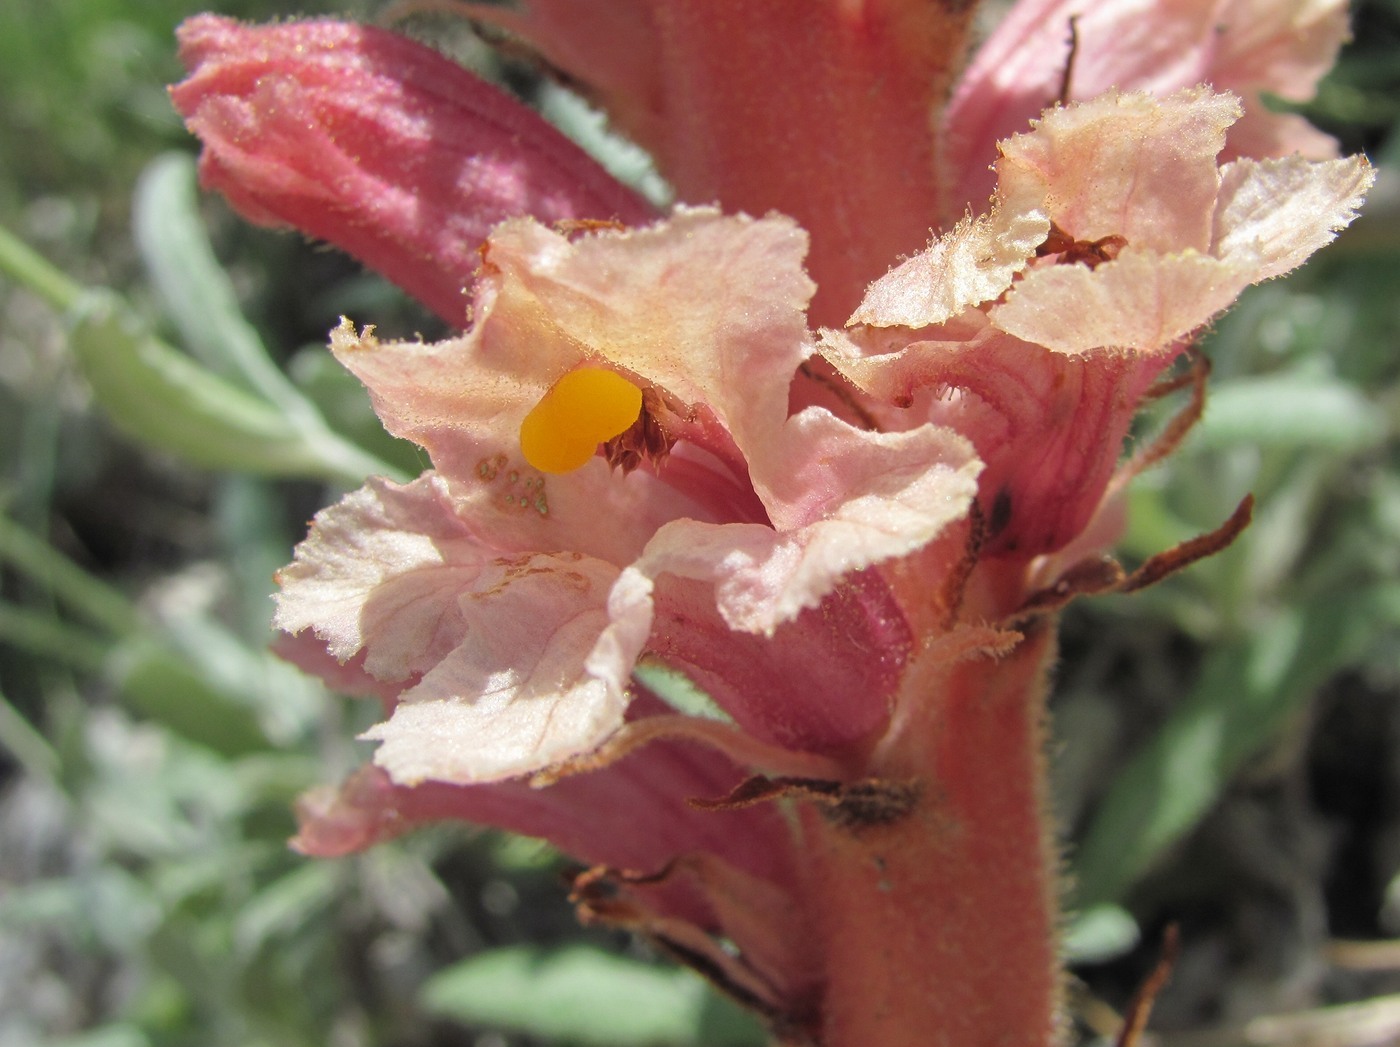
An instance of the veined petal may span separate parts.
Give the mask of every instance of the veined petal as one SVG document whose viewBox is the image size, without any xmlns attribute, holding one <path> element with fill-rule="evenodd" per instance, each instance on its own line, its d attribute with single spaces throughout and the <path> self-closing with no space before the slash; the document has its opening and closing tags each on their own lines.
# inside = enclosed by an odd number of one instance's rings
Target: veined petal
<svg viewBox="0 0 1400 1047">
<path fill-rule="evenodd" d="M 900 404 L 909 424 L 927 421 L 955 430 L 972 441 L 986 466 L 979 480 L 986 553 L 1029 557 L 1058 548 L 1073 538 L 1089 521 L 1116 465 L 1141 394 L 1172 358 L 1164 353 L 1154 358 L 1113 351 L 1074 357 L 1021 341 L 985 323 L 976 335 L 947 341 L 915 341 L 894 352 L 865 356 L 856 342 L 828 331 L 822 353 L 853 384 L 877 400 Z"/>
<path fill-rule="evenodd" d="M 805 232 L 789 219 L 775 215 L 760 220 L 724 215 L 711 208 L 680 208 L 665 222 L 650 228 L 589 236 L 572 243 L 534 222 L 509 222 L 493 235 L 487 261 L 502 270 L 492 318 L 499 323 L 516 322 L 515 317 L 547 317 L 556 339 L 566 339 L 576 353 L 608 362 L 665 390 L 688 405 L 706 405 L 745 453 L 765 442 L 786 419 L 788 390 L 796 368 L 810 353 L 804 312 L 815 287 L 801 265 L 809 244 Z M 559 374 L 546 372 L 551 383 Z"/>
<path fill-rule="evenodd" d="M 770 636 L 733 630 L 717 608 L 714 584 L 664 573 L 653 581 L 635 570 L 619 579 L 612 598 L 655 607 L 648 651 L 692 680 L 749 733 L 761 740 L 800 752 L 818 753 L 840 759 L 863 752 L 887 725 L 895 689 L 915 641 L 903 609 L 878 573 L 869 570 L 846 573 L 818 603 L 777 626 Z"/>
<path fill-rule="evenodd" d="M 182 55 L 192 74 L 172 90 L 172 99 L 204 144 L 200 172 L 205 185 L 221 190 L 246 217 L 265 224 L 287 224 L 337 245 L 397 283 L 456 326 L 466 317 L 463 293 L 479 261 L 475 251 L 492 226 L 507 217 L 531 213 L 546 221 L 570 218 L 647 220 L 653 209 L 534 113 L 436 52 L 401 36 L 370 27 L 332 21 L 293 22 L 259 27 L 207 14 L 185 22 L 180 31 Z"/>
<path fill-rule="evenodd" d="M 309 537 L 298 548 L 295 562 L 278 572 L 279 591 L 274 625 L 292 635 L 311 627 L 326 644 L 328 652 L 342 663 L 363 652 L 365 671 L 381 681 L 401 681 L 431 668 L 459 643 L 466 625 L 458 608 L 458 595 L 477 586 L 495 553 L 456 512 L 445 481 L 429 473 L 404 487 L 376 477 L 315 517 Z"/>
<path fill-rule="evenodd" d="M 1049 232 L 1049 218 L 1041 208 L 1043 199 L 1038 195 L 1026 201 L 1000 200 L 989 214 L 965 218 L 949 233 L 934 240 L 929 247 L 898 265 L 868 287 L 865 299 L 846 323 L 917 328 L 945 322 L 968 308 L 999 298 L 1025 268 Z"/>
<path fill-rule="evenodd" d="M 690 442 L 714 459 L 708 480 L 698 485 L 682 482 L 706 467 L 697 458 L 681 459 L 675 472 L 662 470 L 661 478 L 696 496 L 685 515 L 714 519 L 725 508 L 730 518 L 766 519 L 748 479 L 749 458 L 768 452 L 785 423 L 792 376 L 811 350 L 804 312 L 813 287 L 802 267 L 807 238 L 789 219 L 722 216 L 712 209 L 679 209 L 669 222 L 633 231 L 600 231 L 573 241 L 526 218 L 505 223 L 490 236 L 474 305 L 475 323 L 467 335 L 436 345 L 384 344 L 343 324 L 331 341 L 338 358 L 368 386 L 387 428 L 426 447 L 438 469 L 464 482 L 505 454 L 504 474 L 532 473 L 514 451 L 522 421 L 563 375 L 580 367 L 610 366 L 642 389 L 655 389 L 668 404 L 670 437 Z M 551 520 L 564 494 L 585 482 L 580 472 L 547 480 Z M 647 520 L 655 500 L 630 496 Z M 601 460 L 589 464 L 598 478 L 588 491 L 602 485 Z M 673 515 L 683 515 L 673 501 L 663 507 Z"/>
<path fill-rule="evenodd" d="M 653 931 L 667 940 L 691 943 L 712 953 L 763 989 L 784 999 L 809 1000 L 819 975 L 814 962 L 813 928 L 793 924 L 800 879 L 795 834 L 786 813 L 775 803 L 739 809 L 697 811 L 687 800 L 723 796 L 740 772 L 714 750 L 660 740 L 600 771 L 568 777 L 543 790 L 515 782 L 463 787 L 430 782 L 412 788 L 393 784 L 379 768 L 362 768 L 339 787 L 314 790 L 298 802 L 300 831 L 292 845 L 306 855 L 332 856 L 357 851 L 431 821 L 472 822 L 545 839 L 584 864 L 649 874 L 641 881 L 621 877 L 611 901 L 634 912 L 641 905 Z M 710 935 L 726 944 L 710 944 Z"/>
<path fill-rule="evenodd" d="M 1240 160 L 1223 167 L 1220 195 L 1214 215 L 1212 253 L 1226 260 L 1248 260 L 1256 280 L 1275 278 L 1301 264 L 1310 254 L 1330 242 L 1339 230 L 1352 221 L 1376 175 L 1362 156 L 1312 163 L 1296 157 L 1262 161 Z"/>
<path fill-rule="evenodd" d="M 1310 160 L 1330 159 L 1337 155 L 1337 141 L 1297 115 L 1273 112 L 1263 101 L 1262 94 L 1270 94 L 1291 102 L 1306 102 L 1315 96 L 1318 82 L 1335 64 L 1340 47 L 1349 37 L 1348 6 L 1344 0 L 1225 0 L 1219 15 L 1229 29 L 1216 35 L 1216 45 L 1202 79 L 1213 83 L 1218 90 L 1231 91 L 1245 100 L 1245 115 L 1231 130 L 1222 159 L 1285 157 L 1293 153 Z"/>
<path fill-rule="evenodd" d="M 1160 101 L 1144 94 L 1110 94 L 1093 102 L 1050 110 L 1026 132 L 999 144 L 997 192 L 990 213 L 965 220 L 871 285 L 863 302 L 847 324 L 919 328 L 948 321 L 969 307 L 994 301 L 1016 285 L 1015 295 L 1042 275 L 1025 271 L 1054 224 L 1080 241 L 1119 236 L 1131 247 L 1163 251 L 1208 250 L 1212 241 L 1211 216 L 1221 177 L 1215 159 L 1239 110 L 1234 99 L 1196 87 Z M 1103 323 L 1130 323 L 1132 318 L 1104 316 Z M 1073 298 L 1065 298 L 1066 309 L 1081 309 Z"/>
<path fill-rule="evenodd" d="M 370 675 L 365 669 L 363 652 L 343 662 L 329 652 L 326 642 L 318 637 L 311 628 L 297 634 L 281 633 L 275 637 L 271 647 L 273 653 L 309 675 L 317 677 L 334 692 L 349 696 L 378 698 L 388 714 L 405 686 L 403 681 L 386 682 Z"/>
<path fill-rule="evenodd" d="M 851 321 L 869 325 L 922 327 L 957 304 L 1005 297 L 985 310 L 993 324 L 1024 342 L 1071 354 L 1100 349 L 1163 352 L 1229 306 L 1244 287 L 1294 267 L 1352 219 L 1372 176 L 1364 158 L 1313 163 L 1296 158 L 1266 162 L 1242 161 L 1219 169 L 1216 159 L 1240 110 L 1235 99 L 1196 86 L 1165 98 L 1112 92 L 1098 99 L 1050 110 L 1026 132 L 1001 143 L 995 206 L 988 216 L 962 225 L 876 283 Z M 1061 248 L 1031 262 L 1044 243 L 1027 252 L 1028 232 L 1044 218 L 1089 256 L 1087 264 Z M 986 263 L 971 282 L 966 272 L 969 256 Z"/>
<path fill-rule="evenodd" d="M 991 552 L 1029 556 L 1057 550 L 1089 522 L 1108 482 L 1140 395 L 1180 350 L 1181 343 L 1231 304 L 1245 287 L 1293 268 L 1350 220 L 1373 177 L 1364 158 L 1318 162 L 1300 160 L 1241 161 L 1219 168 L 1217 158 L 1240 108 L 1234 99 L 1197 86 L 1158 100 L 1144 93 L 1116 94 L 1048 111 L 1029 131 L 1000 144 L 997 193 L 989 216 L 966 223 L 874 285 L 847 333 L 824 332 L 821 355 L 862 390 L 908 412 L 908 426 L 932 420 L 970 437 L 986 464 L 979 499 Z M 1019 271 L 1015 256 L 1027 250 L 1012 218 L 1017 214 L 1052 222 L 1051 236 L 1028 252 Z M 988 261 L 972 282 L 957 267 L 969 258 Z M 958 302 L 966 306 L 935 325 Z"/>
<path fill-rule="evenodd" d="M 1204 81 L 1244 99 L 1245 117 L 1231 129 L 1224 157 L 1285 155 L 1296 151 L 1311 159 L 1335 156 L 1335 142 L 1298 117 L 1270 112 L 1259 97 L 1265 91 L 1299 102 L 1312 97 L 1317 82 L 1331 66 L 1347 31 L 1345 0 L 1139 0 L 1020 0 L 973 57 L 945 113 L 943 168 L 950 177 L 941 212 L 945 218 L 956 217 L 967 204 L 981 210 L 995 182 L 982 157 L 992 156 L 992 143 L 1015 132 L 1058 97 L 1070 51 L 1069 19 L 1076 18 L 1078 40 L 1071 85 L 1071 99 L 1088 99 L 1110 89 L 1147 91 L 1159 97 Z"/>
<path fill-rule="evenodd" d="M 642 580 L 669 574 L 714 584 L 718 609 L 731 628 L 767 635 L 805 609 L 815 607 L 845 575 L 924 546 L 969 510 L 981 464 L 966 441 L 950 431 L 927 427 L 904 433 L 880 434 L 855 431 L 820 408 L 810 408 L 791 419 L 785 435 L 790 454 L 773 454 L 772 462 L 787 464 L 781 483 L 775 467 L 770 496 L 779 510 L 778 529 L 759 525 L 713 525 L 679 519 L 659 530 L 619 588 L 642 600 L 649 594 Z"/>
<path fill-rule="evenodd" d="M 1126 249 L 1118 259 L 1092 269 L 1074 265 L 1050 266 L 1031 273 L 1013 289 L 1004 304 L 991 308 L 990 317 L 994 325 L 1024 341 L 1075 355 L 1102 348 L 1123 348 L 1153 352 L 1165 350 L 1232 304 L 1244 287 L 1253 282 L 1254 272 L 1192 250 L 1181 254 L 1158 255 Z"/>
<path fill-rule="evenodd" d="M 679 516 L 713 519 L 709 503 L 721 498 L 691 498 L 684 486 L 667 484 L 642 470 L 623 478 L 599 458 L 564 476 L 545 475 L 530 466 L 520 451 L 519 433 L 522 420 L 549 388 L 552 376 L 586 360 L 579 348 L 551 328 L 541 328 L 538 315 L 498 319 L 478 297 L 478 325 L 468 335 L 435 344 L 379 342 L 371 332 L 358 333 L 348 321 L 332 332 L 332 349 L 339 360 L 368 386 L 378 413 L 389 431 L 426 447 L 439 473 L 452 478 L 456 502 L 488 531 L 498 549 L 514 552 L 572 549 L 620 565 L 634 560 L 656 527 Z"/>
<path fill-rule="evenodd" d="M 1013 138 L 1011 145 L 1043 139 L 1035 153 L 1075 153 L 1084 139 L 1130 140 L 1119 115 L 1143 105 L 1159 107 L 1168 114 L 1139 139 L 1130 179 L 1111 178 L 1105 200 L 1093 200 L 1096 188 L 1078 187 L 1051 211 L 1058 222 L 1086 239 L 1121 230 L 1127 242 L 1115 259 L 1094 266 L 1044 265 L 1026 274 L 989 314 L 993 324 L 1021 339 L 1071 354 L 1112 347 L 1150 352 L 1165 350 L 1230 306 L 1245 287 L 1274 277 L 1300 264 L 1352 220 L 1375 176 L 1363 156 L 1315 163 L 1297 157 L 1267 161 L 1238 160 L 1217 172 L 1209 151 L 1228 122 L 1228 106 L 1196 99 L 1199 90 L 1180 93 L 1159 103 L 1140 96 L 1111 98 L 1055 111 L 1039 124 L 1037 133 Z M 1025 152 L 1008 150 L 1003 174 L 1024 177 Z M 1189 197 L 1201 212 L 1188 215 L 1180 201 Z M 1067 169 L 1058 180 L 1074 185 Z"/>
<path fill-rule="evenodd" d="M 965 514 L 982 465 L 969 442 L 954 430 L 929 426 L 906 432 L 884 433 L 856 430 L 820 408 L 808 408 L 789 419 L 773 452 L 771 473 L 755 468 L 770 492 L 775 526 L 781 531 L 833 528 L 824 535 L 814 530 L 807 541 L 832 553 L 831 570 L 843 559 L 848 570 L 859 569 L 922 546 Z"/>
<path fill-rule="evenodd" d="M 492 587 L 464 593 L 459 601 L 467 627 L 459 642 L 417 685 L 404 692 L 388 721 L 371 728 L 362 737 L 381 742 L 373 760 L 397 782 L 410 785 L 427 780 L 465 785 L 521 776 L 595 749 L 622 725 L 631 670 L 646 638 L 647 623 L 633 621 L 609 622 L 606 596 L 618 569 L 599 560 L 542 554 L 516 560 L 493 574 Z"/>
<path fill-rule="evenodd" d="M 1055 223 L 1074 238 L 1091 241 L 1110 235 L 1122 236 L 1130 247 L 1160 251 L 1209 250 L 1211 217 L 1220 179 L 1216 158 L 1224 146 L 1227 128 L 1241 115 L 1237 99 L 1195 86 L 1160 100 L 1144 93 L 1122 94 L 1113 92 L 1089 102 L 1049 110 L 1026 132 L 999 143 L 998 197 L 1012 201 L 1037 200 Z"/>
<path fill-rule="evenodd" d="M 595 747 L 622 723 L 629 674 L 646 635 L 646 623 L 610 622 L 605 604 L 618 567 L 578 552 L 505 554 L 490 545 L 459 510 L 445 481 L 431 473 L 404 487 L 377 479 L 318 516 L 294 563 L 281 572 L 276 625 L 292 634 L 311 628 L 341 663 L 362 653 L 365 672 L 384 682 L 402 681 L 405 688 L 389 721 L 366 735 L 384 742 L 375 759 L 400 783 L 429 779 L 453 782 L 488 781 L 525 774 Z"/>
</svg>

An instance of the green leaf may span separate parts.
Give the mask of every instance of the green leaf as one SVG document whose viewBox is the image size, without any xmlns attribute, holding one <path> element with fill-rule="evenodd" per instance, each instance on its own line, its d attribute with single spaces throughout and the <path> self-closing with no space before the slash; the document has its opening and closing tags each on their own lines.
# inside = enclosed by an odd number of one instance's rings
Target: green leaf
<svg viewBox="0 0 1400 1047">
<path fill-rule="evenodd" d="M 161 644 L 139 637 L 120 642 L 114 649 L 108 669 L 128 706 L 185 738 L 229 757 L 269 749 L 269 742 L 253 710 L 239 698 L 218 687 L 183 658 Z"/>
<path fill-rule="evenodd" d="M 1209 810 L 1240 766 L 1269 742 L 1290 717 L 1296 714 L 1331 673 L 1358 657 L 1383 630 L 1394 626 L 1396 614 L 1394 586 L 1336 594 L 1280 613 L 1241 640 L 1221 640 L 1212 651 L 1195 688 L 1142 751 L 1118 775 L 1098 809 L 1073 863 L 1074 903 L 1081 908 L 1121 901 L 1131 886 Z"/>
<path fill-rule="evenodd" d="M 1139 926 L 1130 913 L 1118 905 L 1105 904 L 1096 906 L 1083 912 L 1075 914 L 1064 935 L 1061 945 L 1065 955 L 1072 963 L 1101 963 L 1124 955 L 1136 947 L 1141 937 Z"/>
<path fill-rule="evenodd" d="M 207 690 L 222 697 L 225 704 L 235 706 L 256 718 L 271 738 L 287 743 L 307 730 L 319 712 L 320 686 L 299 670 L 268 652 L 262 645 L 249 645 L 207 615 L 196 613 L 179 616 L 166 614 L 161 622 L 161 643 L 204 683 Z"/>
<path fill-rule="evenodd" d="M 93 575 L 65 556 L 41 538 L 28 532 L 4 515 L 0 515 L 0 563 L 31 579 L 74 613 L 105 632 L 122 636 L 139 628 L 139 617 L 135 605 L 119 591 Z"/>
<path fill-rule="evenodd" d="M 686 715 L 728 722 L 732 722 L 732 718 L 704 691 L 684 674 L 654 659 L 648 659 L 637 664 L 633 672 L 634 679 L 647 688 L 670 707 Z"/>
<path fill-rule="evenodd" d="M 767 1041 L 760 1027 L 737 1008 L 713 995 L 699 978 L 687 971 L 670 969 L 620 957 L 590 947 L 572 946 L 552 952 L 530 947 L 503 948 L 477 956 L 437 974 L 424 986 L 424 1005 L 432 1012 L 473 1025 L 498 1027 L 581 1047 L 650 1047 L 654 1045 L 704 1045 L 708 1047 L 759 1047 Z"/>
<path fill-rule="evenodd" d="M 1216 449 L 1246 445 L 1323 449 L 1350 454 L 1376 446 L 1386 438 L 1387 426 L 1384 412 L 1354 386 L 1331 377 L 1296 372 L 1220 383 L 1211 389 L 1204 418 L 1192 433 L 1191 447 Z"/>
<path fill-rule="evenodd" d="M 139 1029 L 129 1024 L 108 1024 L 70 1036 L 43 1041 L 38 1047 L 150 1047 L 151 1040 Z"/>
<path fill-rule="evenodd" d="M 197 465 L 212 468 L 228 468 L 278 475 L 319 475 L 326 468 L 306 446 L 289 420 L 271 404 L 242 390 L 153 336 L 113 294 L 89 291 L 74 308 L 71 346 L 97 401 L 124 432 L 143 443 L 172 452 Z"/>
<path fill-rule="evenodd" d="M 162 305 L 178 329 L 183 346 L 210 368 L 272 403 L 290 410 L 304 409 L 294 388 L 269 356 L 260 337 L 242 313 L 231 283 L 213 254 L 198 207 L 194 161 L 185 153 L 171 152 L 158 157 L 147 166 L 138 181 L 133 202 L 133 233 Z"/>
<path fill-rule="evenodd" d="M 343 880 L 341 866 L 330 862 L 311 862 L 296 866 L 290 872 L 264 887 L 238 910 L 233 919 L 232 935 L 236 953 L 245 961 L 264 949 L 296 936 L 326 917 L 327 912 L 334 904 L 336 892 Z"/>
</svg>

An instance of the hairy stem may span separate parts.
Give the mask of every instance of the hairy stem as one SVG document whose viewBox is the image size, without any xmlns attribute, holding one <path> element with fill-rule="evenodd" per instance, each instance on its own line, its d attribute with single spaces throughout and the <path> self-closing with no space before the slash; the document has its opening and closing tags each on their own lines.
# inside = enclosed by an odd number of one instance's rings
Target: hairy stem
<svg viewBox="0 0 1400 1047">
<path fill-rule="evenodd" d="M 875 770 L 884 782 L 913 784 L 914 802 L 904 813 L 893 807 L 883 821 L 878 806 L 841 819 L 810 810 L 805 815 L 813 859 L 808 886 L 809 903 L 824 927 L 827 963 L 820 1047 L 973 1047 L 1050 1045 L 1058 1039 L 1061 979 L 1057 951 L 1058 866 L 1047 826 L 1043 756 L 1045 667 L 1054 650 L 1053 628 L 1042 622 L 1008 654 L 940 664 L 937 651 L 914 662 L 906 678 L 901 734 Z"/>
</svg>

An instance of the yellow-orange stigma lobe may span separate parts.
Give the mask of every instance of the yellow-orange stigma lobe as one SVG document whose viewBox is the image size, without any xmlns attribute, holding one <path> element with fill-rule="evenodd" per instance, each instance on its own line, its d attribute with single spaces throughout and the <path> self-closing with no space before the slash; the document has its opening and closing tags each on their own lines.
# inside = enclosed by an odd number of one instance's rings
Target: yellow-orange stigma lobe
<svg viewBox="0 0 1400 1047">
<path fill-rule="evenodd" d="M 564 374 L 525 417 L 520 429 L 521 450 L 528 464 L 545 473 L 565 473 L 580 468 L 594 455 L 599 445 L 626 431 L 639 417 L 642 407 L 642 391 L 629 380 L 613 371 L 594 367 L 586 367 Z"/>
</svg>

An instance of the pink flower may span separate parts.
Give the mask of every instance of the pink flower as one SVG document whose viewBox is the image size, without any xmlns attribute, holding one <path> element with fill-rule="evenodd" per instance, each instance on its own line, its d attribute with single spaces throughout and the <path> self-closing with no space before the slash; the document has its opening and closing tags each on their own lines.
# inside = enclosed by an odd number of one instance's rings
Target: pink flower
<svg viewBox="0 0 1400 1047">
<path fill-rule="evenodd" d="M 1292 270 L 1352 219 L 1373 175 L 1361 157 L 1311 163 L 1301 158 L 1216 163 L 1242 110 L 1234 98 L 1193 87 L 1157 101 L 1146 94 L 1117 94 L 1050 112 L 1028 133 L 1000 143 L 995 197 L 989 213 L 967 220 L 873 283 L 850 321 L 851 337 L 828 334 L 823 354 L 845 377 L 877 401 L 901 405 L 904 418 L 885 416 L 887 426 L 942 421 L 972 439 L 984 461 L 982 513 L 989 522 L 989 552 L 1030 556 L 1059 549 L 1082 531 L 1097 508 L 1144 391 L 1176 357 L 1182 342 L 1232 303 L 1244 287 Z M 1065 248 L 1052 252 L 1051 229 Z"/>
<path fill-rule="evenodd" d="M 426 448 L 434 468 L 405 486 L 377 478 L 320 514 L 280 580 L 277 619 L 293 661 L 385 706 L 373 767 L 304 803 L 301 848 L 341 854 L 434 818 L 468 818 L 543 836 L 611 872 L 616 898 L 585 875 L 575 889 L 583 914 L 647 932 L 762 1012 L 789 1041 L 917 1047 L 934 1027 L 951 1043 L 1051 1041 L 1057 997 L 1053 854 L 1044 824 L 1040 715 L 1057 599 L 1122 582 L 1103 562 L 1105 507 L 1130 419 L 1155 380 L 1244 286 L 1292 269 L 1350 219 L 1372 176 L 1364 160 L 1234 159 L 1327 144 L 1259 108 L 1258 92 L 1319 76 L 1341 30 L 1337 3 L 1101 3 L 1079 21 L 1070 95 L 1109 93 L 1028 122 L 1061 92 L 1072 5 L 1025 0 L 955 83 L 972 4 L 616 0 L 578 18 L 576 3 L 536 0 L 527 10 L 463 3 L 472 16 L 518 34 L 651 151 L 683 200 L 766 217 L 682 205 L 663 220 L 540 122 L 427 50 L 381 31 L 314 22 L 252 29 L 206 15 L 181 31 L 192 74 L 173 96 L 205 144 L 203 175 L 253 218 L 291 223 L 349 249 L 468 330 L 441 344 L 387 343 L 344 320 L 331 350 L 367 387 L 388 430 Z M 722 720 L 673 712 L 646 683 L 657 663 L 685 674 L 713 699 Z M 1207 74 L 1238 88 L 1243 100 L 1191 85 Z M 921 251 L 930 225 L 961 213 L 979 206 Z M 790 817 L 767 800 L 797 798 Z"/>
<path fill-rule="evenodd" d="M 784 1010 L 809 993 L 811 949 L 796 949 L 793 933 L 771 925 L 774 896 L 791 906 L 801 883 L 794 839 L 776 807 L 698 813 L 688 799 L 721 796 L 753 770 L 842 779 L 857 772 L 869 747 L 887 728 L 902 667 L 914 643 L 907 620 L 873 565 L 922 549 L 965 515 L 975 493 L 978 465 L 962 437 L 931 425 L 889 435 L 856 429 L 818 406 L 789 415 L 789 384 L 814 347 L 802 314 L 813 286 L 800 269 L 806 237 L 787 219 L 750 220 L 681 209 L 666 224 L 630 232 L 599 231 L 574 242 L 527 219 L 505 222 L 487 240 L 468 334 L 437 345 L 385 344 L 345 323 L 331 337 L 335 354 L 366 383 L 389 430 L 423 444 L 437 468 L 405 486 L 378 479 L 318 515 L 293 564 L 281 572 L 277 624 L 296 638 L 286 651 L 307 668 L 387 699 L 389 718 L 374 730 L 376 768 L 304 803 L 300 847 L 318 854 L 344 853 L 432 817 L 470 818 L 549 838 L 583 859 L 616 867 L 659 870 L 683 855 L 687 871 L 631 893 L 645 897 L 648 933 L 689 935 L 751 996 Z M 571 379 L 602 376 L 640 392 L 631 417 L 592 434 L 586 459 L 554 469 L 554 446 L 594 419 L 569 391 Z M 659 659 L 694 678 L 738 726 L 711 724 L 672 714 L 631 677 L 640 658 Z M 509 781 L 589 754 L 611 740 L 659 734 L 691 739 L 608 756 L 606 768 L 537 791 Z M 564 427 L 526 446 L 527 421 L 548 403 L 560 412 Z M 742 964 L 718 947 L 718 937 L 746 944 Z"/>
<path fill-rule="evenodd" d="M 786 219 L 749 220 L 684 209 L 652 230 L 596 233 L 574 242 L 527 219 L 505 223 L 487 239 L 469 334 L 438 345 L 384 344 L 344 323 L 331 338 L 334 352 L 367 386 L 388 429 L 427 448 L 436 470 L 403 487 L 379 479 L 319 516 L 295 563 L 282 572 L 277 624 L 291 634 L 311 628 L 340 662 L 362 655 L 367 674 L 404 688 L 388 722 L 370 734 L 383 743 L 375 759 L 398 781 L 482 782 L 528 774 L 595 748 L 621 726 L 633 667 L 644 650 L 696 672 L 734 719 L 765 741 L 809 752 L 840 754 L 878 729 L 907 636 L 878 584 L 847 579 L 869 566 L 923 547 L 968 510 L 978 467 L 965 440 L 930 425 L 894 435 L 861 431 L 816 406 L 788 416 L 788 387 L 813 347 L 802 314 L 812 286 L 800 268 L 806 238 Z M 601 372 L 640 392 L 630 418 L 589 440 L 578 467 L 546 472 L 522 450 L 522 428 L 538 404 L 559 402 L 566 381 Z M 631 446 L 641 457 L 629 471 L 606 460 Z M 570 415 L 555 442 L 589 421 Z M 848 632 L 837 647 L 829 634 L 834 619 Z"/>
</svg>

